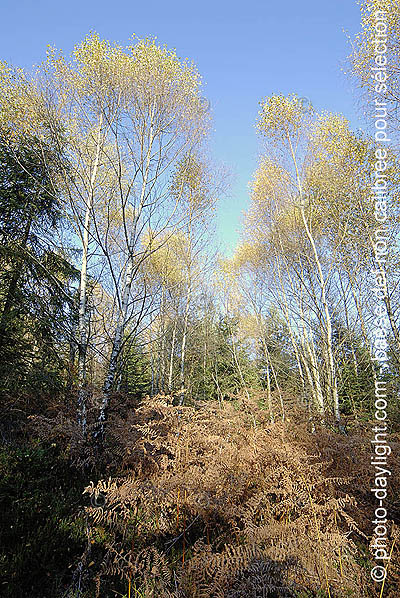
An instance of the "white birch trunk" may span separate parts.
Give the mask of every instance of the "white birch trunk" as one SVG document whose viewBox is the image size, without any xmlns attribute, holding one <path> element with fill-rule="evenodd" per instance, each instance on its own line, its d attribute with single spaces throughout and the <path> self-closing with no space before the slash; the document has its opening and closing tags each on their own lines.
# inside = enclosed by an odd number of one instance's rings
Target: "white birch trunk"
<svg viewBox="0 0 400 598">
<path fill-rule="evenodd" d="M 122 347 L 124 335 L 128 318 L 128 310 L 134 273 L 133 251 L 137 240 L 136 237 L 138 222 L 142 212 L 145 200 L 148 179 L 149 175 L 150 161 L 153 142 L 153 134 L 154 102 L 153 104 L 149 135 L 149 140 L 147 152 L 143 179 L 141 189 L 139 207 L 134 217 L 128 250 L 128 262 L 125 274 L 119 321 L 116 327 L 107 375 L 103 388 L 103 395 L 98 422 L 98 428 L 95 435 L 102 443 L 104 436 L 104 430 L 106 419 L 106 412 L 109 404 L 110 394 L 114 384 L 117 368 L 118 360 Z"/>
<path fill-rule="evenodd" d="M 82 259 L 80 277 L 79 311 L 78 316 L 79 351 L 78 360 L 78 376 L 79 380 L 78 403 L 78 424 L 81 426 L 82 432 L 86 437 L 87 429 L 87 355 L 88 340 L 87 291 L 87 280 L 88 258 L 89 239 L 91 218 L 94 198 L 94 186 L 98 171 L 102 130 L 102 114 L 99 120 L 99 129 L 97 137 L 95 158 L 89 184 L 89 194 L 86 206 L 82 244 Z"/>
</svg>

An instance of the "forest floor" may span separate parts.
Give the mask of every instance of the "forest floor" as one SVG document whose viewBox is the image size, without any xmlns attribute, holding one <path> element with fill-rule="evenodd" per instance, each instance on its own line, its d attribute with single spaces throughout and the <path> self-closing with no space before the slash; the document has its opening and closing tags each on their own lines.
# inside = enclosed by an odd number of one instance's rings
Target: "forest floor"
<svg viewBox="0 0 400 598">
<path fill-rule="evenodd" d="M 161 396 L 128 405 L 126 397 L 118 396 L 110 413 L 107 440 L 101 452 L 83 439 L 65 402 L 54 403 L 44 416 L 20 416 L 17 434 L 9 410 L 4 412 L 2 422 L 3 444 L 0 455 L 0 508 L 3 518 L 0 559 L 0 594 L 6 598 L 112 597 L 141 598 L 267 598 L 282 597 L 305 598 L 380 597 L 383 585 L 371 581 L 372 557 L 369 550 L 376 502 L 371 490 L 371 423 L 347 418 L 345 434 L 335 429 L 334 423 L 309 420 L 307 414 L 292 409 L 284 421 L 278 412 L 273 423 L 259 396 L 218 403 L 207 401 L 179 408 L 170 397 Z M 389 549 L 394 543 L 382 596 L 398 598 L 400 585 L 399 499 L 400 465 L 394 458 L 388 460 L 391 473 L 386 501 Z M 400 435 L 394 431 L 388 438 L 394 456 L 398 452 Z"/>
</svg>

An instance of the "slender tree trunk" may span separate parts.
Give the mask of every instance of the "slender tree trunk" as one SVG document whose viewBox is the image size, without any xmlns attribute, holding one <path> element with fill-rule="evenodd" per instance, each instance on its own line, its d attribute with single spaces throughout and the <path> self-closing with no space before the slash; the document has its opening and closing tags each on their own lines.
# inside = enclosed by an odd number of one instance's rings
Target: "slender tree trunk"
<svg viewBox="0 0 400 598">
<path fill-rule="evenodd" d="M 77 335 L 76 330 L 76 325 L 74 325 L 71 334 L 69 341 L 69 358 L 68 379 L 68 383 L 67 387 L 70 391 L 73 387 L 75 377 L 77 373 L 76 368 L 76 357 L 78 346 L 76 340 Z"/>
<path fill-rule="evenodd" d="M 283 282 L 280 267 L 277 259 L 277 269 L 281 291 L 280 296 L 282 300 L 284 310 L 284 314 L 289 333 L 291 344 L 294 352 L 303 390 L 305 392 L 306 387 L 306 383 L 304 374 L 303 369 L 303 361 L 301 356 L 293 329 L 291 324 L 289 312 L 289 308 L 286 294 L 284 290 Z M 311 384 L 311 390 L 313 387 Z"/>
<path fill-rule="evenodd" d="M 302 184 L 298 167 L 295 152 L 289 134 L 288 135 L 288 141 L 296 173 L 297 183 L 300 201 L 300 212 L 305 231 L 313 252 L 315 262 L 317 269 L 321 294 L 321 301 L 325 316 L 325 330 L 321 331 L 325 334 L 325 338 L 328 364 L 328 383 L 333 405 L 333 409 L 336 420 L 340 420 L 339 400 L 338 395 L 337 381 L 335 363 L 333 354 L 332 337 L 332 326 L 330 313 L 326 295 L 326 286 L 327 282 L 324 278 L 321 264 L 315 242 L 305 212 Z"/>
<path fill-rule="evenodd" d="M 150 348 L 151 354 L 150 358 L 151 362 L 151 397 L 153 397 L 155 393 L 155 370 L 154 372 L 155 363 L 153 346 L 153 342 L 151 340 L 150 344 Z"/>
<path fill-rule="evenodd" d="M 274 416 L 272 404 L 271 386 L 270 371 L 270 365 L 265 343 L 264 339 L 262 337 L 262 344 L 266 366 L 267 388 L 267 398 L 268 408 L 270 415 L 270 420 L 272 424 L 274 421 Z"/>
<path fill-rule="evenodd" d="M 304 331 L 303 338 L 302 336 L 305 349 L 305 355 L 308 355 L 309 360 L 311 367 L 311 369 L 308 368 L 305 357 L 303 362 L 308 371 L 307 373 L 311 379 L 311 384 L 314 391 L 314 396 L 316 403 L 317 409 L 320 414 L 323 414 L 325 410 L 324 397 L 321 384 L 320 373 L 317 361 L 314 344 L 312 340 L 308 336 Z"/>
<path fill-rule="evenodd" d="M 186 346 L 188 326 L 189 310 L 190 306 L 191 294 L 191 283 L 189 279 L 188 291 L 186 301 L 184 318 L 182 339 L 181 348 L 180 376 L 180 404 L 182 405 L 184 401 L 185 389 L 185 366 Z"/>
<path fill-rule="evenodd" d="M 100 444 L 103 442 L 107 408 L 109 404 L 110 396 L 114 383 L 118 360 L 121 350 L 128 317 L 128 310 L 134 274 L 134 257 L 133 253 L 135 248 L 138 223 L 145 202 L 147 185 L 148 182 L 153 138 L 154 102 L 153 105 L 149 135 L 149 139 L 138 210 L 135 214 L 128 250 L 128 254 L 127 258 L 128 262 L 126 270 L 122 296 L 120 317 L 116 327 L 107 375 L 103 388 L 103 395 L 98 422 L 98 428 L 95 435 Z"/>
<path fill-rule="evenodd" d="M 232 354 L 234 359 L 234 363 L 238 372 L 241 383 L 246 395 L 247 399 L 250 400 L 250 396 L 247 389 L 244 378 L 242 370 L 237 356 L 236 345 L 234 337 L 233 330 L 231 326 L 229 326 L 231 336 L 232 348 Z M 228 309 L 227 312 L 228 314 Z"/>
<path fill-rule="evenodd" d="M 206 375 L 207 355 L 207 344 L 206 339 L 203 346 L 203 399 L 204 401 L 206 397 L 205 393 L 206 385 Z"/>
<path fill-rule="evenodd" d="M 102 131 L 102 127 L 103 117 L 100 115 L 98 132 L 96 144 L 96 153 L 90 180 L 89 196 L 86 205 L 82 243 L 82 259 L 80 277 L 78 324 L 78 333 L 79 337 L 78 346 L 78 377 L 79 381 L 78 400 L 78 423 L 81 427 L 83 435 L 86 436 L 87 430 L 87 352 L 89 337 L 88 331 L 87 302 L 87 284 L 88 254 L 90 234 L 90 227 L 94 198 L 94 186 L 98 171 Z"/>
<path fill-rule="evenodd" d="M 164 284 L 162 284 L 161 311 L 160 309 L 161 325 L 161 344 L 159 358 L 159 367 L 160 385 L 160 389 L 163 394 L 165 390 L 165 379 L 166 369 L 165 364 L 166 358 L 165 354 L 166 336 L 166 325 L 165 318 L 166 320 L 165 299 L 165 295 L 166 293 Z"/>
<path fill-rule="evenodd" d="M 180 405 L 183 405 L 185 394 L 185 359 L 189 314 L 192 290 L 192 216 L 191 207 L 189 207 L 189 214 L 188 237 L 189 244 L 188 253 L 188 283 L 185 308 L 181 349 L 180 378 Z"/>
<path fill-rule="evenodd" d="M 177 323 L 177 318 L 175 318 L 175 320 L 173 330 L 170 355 L 169 367 L 168 386 L 168 392 L 172 392 L 173 369 L 174 358 L 175 346 L 176 339 Z"/>
<path fill-rule="evenodd" d="M 329 392 L 332 399 L 334 415 L 336 420 L 340 421 L 340 414 L 337 381 L 336 370 L 333 352 L 332 337 L 332 322 L 326 295 L 326 281 L 324 278 L 321 264 L 313 236 L 308 225 L 303 205 L 300 208 L 302 219 L 314 256 L 315 261 L 317 268 L 321 293 L 321 301 L 325 317 L 325 330 L 323 331 L 325 334 L 326 352 L 328 365 L 328 382 Z"/>
<path fill-rule="evenodd" d="M 214 373 L 213 379 L 216 385 L 217 391 L 218 400 L 221 406 L 222 406 L 223 402 L 223 394 L 220 387 L 218 379 L 217 364 L 217 360 L 215 359 L 214 365 L 214 369 L 215 375 Z"/>
</svg>

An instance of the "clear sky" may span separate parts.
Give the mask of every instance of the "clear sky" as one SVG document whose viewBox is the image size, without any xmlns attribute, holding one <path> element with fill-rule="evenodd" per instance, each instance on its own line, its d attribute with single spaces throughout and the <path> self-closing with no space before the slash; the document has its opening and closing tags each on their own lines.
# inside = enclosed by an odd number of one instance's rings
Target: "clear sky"
<svg viewBox="0 0 400 598">
<path fill-rule="evenodd" d="M 126 44 L 133 33 L 140 37 L 157 36 L 158 40 L 177 50 L 177 55 L 194 61 L 203 77 L 205 96 L 209 98 L 214 119 L 212 150 L 217 159 L 227 164 L 235 175 L 230 195 L 221 201 L 218 214 L 218 238 L 229 255 L 238 239 L 241 217 L 249 202 L 248 183 L 257 164 L 259 146 L 254 126 L 261 99 L 273 93 L 295 93 L 309 98 L 316 110 L 329 110 L 343 113 L 355 128 L 361 126 L 354 96 L 350 83 L 341 70 L 350 51 L 347 34 L 353 35 L 359 30 L 360 12 L 355 0 L 250 0 L 238 2 L 234 0 L 202 0 L 198 2 L 167 0 L 138 1 L 134 0 L 72 0 L 61 2 L 46 0 L 1 0 L 2 16 L 0 43 L 0 59 L 26 68 L 44 59 L 47 44 L 54 45 L 68 53 L 90 30 L 107 39 Z"/>
</svg>

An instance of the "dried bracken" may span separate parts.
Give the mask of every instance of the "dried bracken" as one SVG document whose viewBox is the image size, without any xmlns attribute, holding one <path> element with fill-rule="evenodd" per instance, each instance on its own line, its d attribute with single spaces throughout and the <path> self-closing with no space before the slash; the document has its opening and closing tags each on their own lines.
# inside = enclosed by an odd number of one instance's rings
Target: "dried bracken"
<svg viewBox="0 0 400 598">
<path fill-rule="evenodd" d="M 259 408 L 256 401 L 246 400 L 245 410 L 237 403 L 216 404 L 209 402 L 190 407 L 175 407 L 170 397 L 157 397 L 145 401 L 124 420 L 115 414 L 111 419 L 109 445 L 113 448 L 108 465 L 115 470 L 117 460 L 120 475 L 88 485 L 84 491 L 91 499 L 85 511 L 93 544 L 102 536 L 102 556 L 93 557 L 92 575 L 97 579 L 98 597 L 109 576 L 116 576 L 144 597 L 226 598 L 316 595 L 368 597 L 373 594 L 359 547 L 367 542 L 368 518 L 372 508 L 368 500 L 368 462 L 368 445 L 365 437 L 341 435 L 321 427 L 315 434 L 309 432 L 307 423 L 270 423 L 267 412 Z M 398 576 L 398 566 L 393 557 L 392 578 Z M 398 533 L 392 525 L 392 538 Z M 360 465 L 365 457 L 365 469 Z"/>
</svg>

